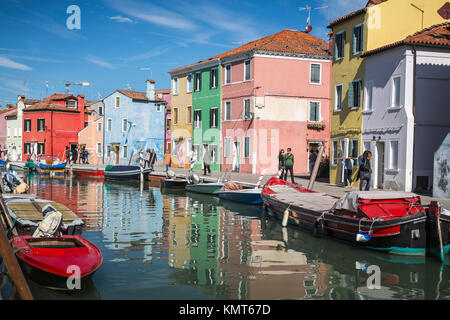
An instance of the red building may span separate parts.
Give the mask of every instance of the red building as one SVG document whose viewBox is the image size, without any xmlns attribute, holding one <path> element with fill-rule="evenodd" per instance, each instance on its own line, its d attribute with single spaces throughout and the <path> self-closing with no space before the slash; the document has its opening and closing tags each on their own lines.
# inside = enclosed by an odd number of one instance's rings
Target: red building
<svg viewBox="0 0 450 320">
<path fill-rule="evenodd" d="M 58 94 L 56 93 L 31 106 L 26 107 L 23 111 L 23 162 L 32 155 L 38 157 L 43 155 L 59 157 L 60 160 L 65 159 L 65 147 L 70 145 L 72 149 L 78 144 L 78 132 L 85 127 L 90 110 L 85 110 L 85 100 L 83 95 L 74 96 L 70 94 Z"/>
</svg>

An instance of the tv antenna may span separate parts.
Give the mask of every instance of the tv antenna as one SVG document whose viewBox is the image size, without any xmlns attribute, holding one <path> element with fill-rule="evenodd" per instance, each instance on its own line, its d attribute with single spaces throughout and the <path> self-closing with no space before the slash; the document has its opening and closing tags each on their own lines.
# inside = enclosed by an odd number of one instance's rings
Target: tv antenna
<svg viewBox="0 0 450 320">
<path fill-rule="evenodd" d="M 308 13 L 307 21 L 306 32 L 309 33 L 312 29 L 311 24 L 310 26 L 311 9 L 311 8 L 308 4 L 307 6 L 303 8 L 299 8 L 299 11 L 305 11 L 305 9 Z"/>
</svg>

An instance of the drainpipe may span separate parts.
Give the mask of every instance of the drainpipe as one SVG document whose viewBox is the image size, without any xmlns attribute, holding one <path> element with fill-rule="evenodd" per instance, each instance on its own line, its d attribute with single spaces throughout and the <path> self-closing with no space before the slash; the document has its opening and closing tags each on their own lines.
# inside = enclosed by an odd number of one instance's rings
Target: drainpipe
<svg viewBox="0 0 450 320">
<path fill-rule="evenodd" d="M 411 188 L 413 192 L 414 180 L 414 170 L 415 148 L 415 142 L 414 142 L 416 135 L 416 83 L 417 61 L 417 54 L 416 47 L 414 46 L 412 47 L 413 59 L 413 106 L 412 111 L 414 123 L 413 132 L 413 144 L 412 148 L 413 148 L 412 166 L 411 171 L 412 169 L 411 175 L 412 173 Z"/>
</svg>

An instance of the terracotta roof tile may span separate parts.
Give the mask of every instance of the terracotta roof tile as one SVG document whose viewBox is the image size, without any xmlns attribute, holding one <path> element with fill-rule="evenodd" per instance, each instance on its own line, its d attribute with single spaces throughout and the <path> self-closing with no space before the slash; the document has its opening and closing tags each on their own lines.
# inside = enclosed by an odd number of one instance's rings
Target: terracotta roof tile
<svg viewBox="0 0 450 320">
<path fill-rule="evenodd" d="M 253 52 L 273 52 L 291 54 L 304 54 L 318 56 L 327 56 L 329 55 L 327 43 L 323 40 L 313 36 L 311 34 L 301 31 L 285 29 L 279 32 L 259 39 L 245 44 L 241 46 L 215 56 L 183 67 L 172 69 L 169 73 L 189 67 L 197 65 L 197 64 L 242 53 Z"/>
<path fill-rule="evenodd" d="M 366 12 L 366 8 L 362 8 L 362 9 L 357 10 L 350 13 L 332 21 L 329 23 L 328 28 L 334 27 L 333 26 L 350 19 L 361 14 L 363 14 Z"/>
<path fill-rule="evenodd" d="M 36 99 L 24 99 L 21 101 L 25 104 L 34 104 L 39 102 L 42 100 Z"/>
<path fill-rule="evenodd" d="M 418 32 L 405 38 L 405 39 L 365 52 L 361 55 L 364 57 L 368 56 L 387 50 L 404 45 L 416 45 L 425 46 L 450 47 L 450 22 L 446 22 L 446 23 L 435 25 Z"/>
<path fill-rule="evenodd" d="M 366 7 L 374 5 L 377 5 L 384 2 L 389 1 L 387 0 L 369 0 L 366 5 Z"/>
<path fill-rule="evenodd" d="M 13 110 L 15 110 L 18 108 L 16 107 L 11 107 L 7 109 L 4 109 L 0 110 L 0 114 L 3 114 Z"/>
<path fill-rule="evenodd" d="M 55 100 L 60 100 L 73 99 L 77 100 L 77 96 L 76 98 L 75 96 L 70 94 L 65 94 L 55 93 L 50 96 L 44 99 L 44 100 L 47 99 L 57 101 Z"/>
<path fill-rule="evenodd" d="M 158 94 L 169 94 L 171 93 L 171 89 L 162 89 L 160 90 L 155 90 L 155 93 Z"/>
<path fill-rule="evenodd" d="M 116 90 L 120 93 L 134 100 L 146 101 L 150 101 L 147 97 L 145 92 L 140 92 L 128 90 Z"/>
</svg>

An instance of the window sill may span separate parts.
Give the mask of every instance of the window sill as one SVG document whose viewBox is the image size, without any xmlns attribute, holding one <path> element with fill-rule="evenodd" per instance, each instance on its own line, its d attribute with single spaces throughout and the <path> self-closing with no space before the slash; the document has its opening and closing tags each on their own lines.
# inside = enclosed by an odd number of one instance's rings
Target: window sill
<svg viewBox="0 0 450 320">
<path fill-rule="evenodd" d="M 401 105 L 400 107 L 388 107 L 387 110 L 388 112 L 391 111 L 393 112 L 398 111 L 402 109 Z"/>
<path fill-rule="evenodd" d="M 310 85 L 315 85 L 319 86 L 323 84 L 320 82 L 319 83 L 309 82 Z"/>
<path fill-rule="evenodd" d="M 351 107 L 350 110 L 352 111 L 361 109 L 360 108 L 360 106 L 356 106 L 358 107 Z"/>
<path fill-rule="evenodd" d="M 400 170 L 398 169 L 385 169 L 385 173 L 388 174 L 396 174 L 400 172 Z"/>
<path fill-rule="evenodd" d="M 373 110 L 363 110 L 362 113 L 365 114 L 372 114 L 373 112 Z"/>
</svg>

